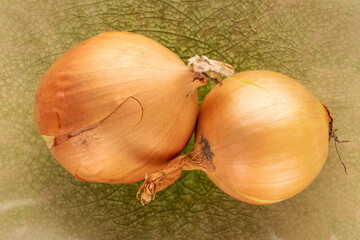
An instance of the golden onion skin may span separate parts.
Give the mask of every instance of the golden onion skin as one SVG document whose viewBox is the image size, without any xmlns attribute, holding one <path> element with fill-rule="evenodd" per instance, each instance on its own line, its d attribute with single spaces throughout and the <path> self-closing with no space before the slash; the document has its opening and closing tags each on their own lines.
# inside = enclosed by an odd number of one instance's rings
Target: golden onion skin
<svg viewBox="0 0 360 240">
<path fill-rule="evenodd" d="M 124 32 L 106 32 L 91 38 L 79 44 L 64 54 L 48 69 L 39 85 L 35 101 L 35 117 L 36 129 L 40 134 L 55 137 L 55 142 L 50 151 L 60 164 L 72 174 L 82 180 L 93 182 L 122 183 L 135 182 L 144 179 L 145 175 L 162 169 L 168 160 L 179 154 L 186 145 L 193 131 L 196 122 L 198 102 L 196 88 L 203 83 L 194 80 L 195 73 L 188 67 L 172 52 L 160 44 L 146 37 L 137 34 Z"/>
<path fill-rule="evenodd" d="M 325 162 L 328 154 L 329 126 L 331 120 L 323 104 L 317 99 L 302 85 L 291 78 L 276 72 L 266 71 L 249 71 L 236 74 L 225 80 L 222 86 L 216 86 L 206 97 L 201 107 L 197 127 L 195 145 L 201 146 L 201 140 L 206 138 L 213 154 L 212 161 L 216 168 L 214 172 L 205 170 L 209 178 L 221 189 L 229 195 L 242 201 L 254 204 L 268 204 L 278 202 L 291 197 L 303 190 L 317 177 Z"/>
</svg>

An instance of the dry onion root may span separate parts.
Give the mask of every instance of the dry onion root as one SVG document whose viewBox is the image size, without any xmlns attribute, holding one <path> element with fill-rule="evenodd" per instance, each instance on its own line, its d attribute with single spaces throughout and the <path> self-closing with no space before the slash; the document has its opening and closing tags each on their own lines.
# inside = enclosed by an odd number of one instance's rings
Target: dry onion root
<svg viewBox="0 0 360 240">
<path fill-rule="evenodd" d="M 324 105 L 318 100 L 303 86 L 291 78 L 278 73 L 267 71 L 249 71 L 236 74 L 225 80 L 222 86 L 216 86 L 206 97 L 201 107 L 196 130 L 195 142 L 193 151 L 186 155 L 176 157 L 160 172 L 151 174 L 147 176 L 137 195 L 141 192 L 141 204 L 147 204 L 155 197 L 155 193 L 165 188 L 179 178 L 182 170 L 203 170 L 213 182 L 227 194 L 239 200 L 254 204 L 271 204 L 290 198 L 304 189 L 317 177 L 327 158 L 329 137 L 332 133 L 332 118 Z"/>
<path fill-rule="evenodd" d="M 191 66 L 187 66 L 172 52 L 160 44 L 144 36 L 138 34 L 123 32 L 106 32 L 91 38 L 79 44 L 64 54 L 48 69 L 39 85 L 35 101 L 35 121 L 37 131 L 42 134 L 52 154 L 62 166 L 79 179 L 90 182 L 127 183 L 143 180 L 146 173 L 160 171 L 170 159 L 179 154 L 186 145 L 193 131 L 196 122 L 198 105 L 197 87 L 206 83 L 204 74 L 209 75 L 215 80 L 221 82 L 219 75 L 229 76 L 233 74 L 234 67 L 199 56 L 192 58 Z"/>
</svg>

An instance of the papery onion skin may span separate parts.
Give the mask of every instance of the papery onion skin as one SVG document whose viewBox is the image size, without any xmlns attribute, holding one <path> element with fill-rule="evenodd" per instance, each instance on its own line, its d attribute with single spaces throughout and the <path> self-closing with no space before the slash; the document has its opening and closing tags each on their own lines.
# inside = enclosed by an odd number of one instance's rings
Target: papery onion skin
<svg viewBox="0 0 360 240">
<path fill-rule="evenodd" d="M 242 201 L 254 204 L 268 204 L 278 202 L 292 197 L 307 187 L 317 176 L 325 163 L 328 151 L 329 131 L 330 118 L 327 111 L 321 102 L 317 99 L 302 85 L 291 78 L 276 72 L 264 71 L 249 71 L 236 74 L 225 80 L 221 87 L 217 86 L 207 95 L 201 107 L 196 132 L 196 144 L 200 146 L 201 137 L 207 140 L 213 154 L 212 161 L 217 170 L 213 171 L 205 171 L 210 179 L 221 189 L 229 195 Z"/>
<path fill-rule="evenodd" d="M 179 154 L 186 145 L 193 131 L 197 116 L 198 101 L 196 88 L 203 83 L 195 79 L 196 73 L 171 51 L 160 44 L 144 36 L 138 34 L 123 32 L 106 32 L 91 38 L 79 44 L 64 54 L 48 69 L 39 85 L 35 101 L 35 122 L 37 131 L 41 134 L 55 137 L 54 145 L 50 149 L 52 154 L 62 166 L 75 176 L 85 181 L 93 182 L 126 183 L 140 181 L 147 174 L 162 169 L 168 160 Z"/>
</svg>

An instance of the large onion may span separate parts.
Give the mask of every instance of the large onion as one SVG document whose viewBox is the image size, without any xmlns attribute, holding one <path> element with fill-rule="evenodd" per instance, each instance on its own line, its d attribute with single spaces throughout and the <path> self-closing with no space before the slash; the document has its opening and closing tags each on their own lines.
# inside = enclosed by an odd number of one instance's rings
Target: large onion
<svg viewBox="0 0 360 240">
<path fill-rule="evenodd" d="M 198 101 L 196 88 L 205 82 L 205 77 L 191 66 L 187 66 L 172 52 L 160 44 L 146 37 L 136 34 L 124 32 L 106 32 L 91 38 L 79 44 L 64 54 L 48 69 L 39 85 L 35 101 L 35 121 L 37 131 L 44 136 L 52 154 L 62 166 L 75 176 L 83 180 L 93 182 L 126 183 L 138 181 L 144 178 L 145 174 L 160 170 L 168 160 L 179 154 L 186 145 L 193 131 L 197 116 Z M 207 64 L 197 56 L 193 63 Z"/>
<path fill-rule="evenodd" d="M 303 86 L 291 78 L 278 73 L 267 71 L 249 71 L 236 74 L 225 80 L 223 86 L 216 86 L 206 97 L 201 107 L 197 125 L 194 149 L 190 154 L 178 157 L 171 161 L 162 172 L 149 175 L 139 191 L 144 190 L 142 194 L 142 202 L 148 203 L 156 193 L 170 184 L 180 176 L 182 169 L 186 170 L 199 169 L 203 170 L 216 185 L 230 196 L 243 201 L 254 204 L 268 204 L 278 202 L 291 197 L 303 190 L 317 177 L 327 158 L 329 136 L 332 120 L 325 106 L 318 100 Z"/>
</svg>

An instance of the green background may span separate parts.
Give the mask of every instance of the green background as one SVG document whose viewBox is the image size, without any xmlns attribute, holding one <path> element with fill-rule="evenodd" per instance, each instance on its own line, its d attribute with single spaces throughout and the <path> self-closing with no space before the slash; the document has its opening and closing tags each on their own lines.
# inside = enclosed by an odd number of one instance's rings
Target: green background
<svg viewBox="0 0 360 240">
<path fill-rule="evenodd" d="M 280 240 L 325 239 L 329 240 L 360 239 L 360 140 L 359 136 L 360 98 L 360 0 L 341 1 L 321 0 L 300 1 L 296 0 L 194 1 L 155 0 L 137 1 L 92 1 L 0 0 L 0 239 L 261 239 Z M 321 174 L 307 189 L 293 198 L 277 204 L 265 206 L 253 206 L 233 199 L 222 192 L 201 171 L 184 172 L 180 180 L 157 195 L 156 201 L 144 208 L 134 197 L 140 183 L 124 185 L 92 184 L 79 181 L 66 172 L 52 157 L 41 138 L 35 131 L 33 115 L 33 102 L 37 86 L 43 74 L 56 58 L 76 44 L 94 35 L 109 30 L 131 31 L 145 35 L 161 43 L 173 51 L 185 61 L 192 55 L 201 54 L 236 66 L 236 71 L 263 69 L 277 71 L 293 77 L 310 89 L 332 112 L 339 137 L 351 141 L 338 146 L 350 176 L 346 176 L 336 154 L 333 140 L 329 146 L 329 156 Z M 201 100 L 212 86 L 209 84 L 199 90 Z"/>
</svg>

